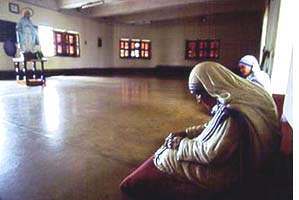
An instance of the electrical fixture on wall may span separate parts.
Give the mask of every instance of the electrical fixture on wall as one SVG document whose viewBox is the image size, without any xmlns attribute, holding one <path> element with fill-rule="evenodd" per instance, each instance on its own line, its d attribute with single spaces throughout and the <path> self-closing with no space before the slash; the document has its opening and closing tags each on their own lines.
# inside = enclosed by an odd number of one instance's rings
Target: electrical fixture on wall
<svg viewBox="0 0 299 200">
<path fill-rule="evenodd" d="M 102 40 L 99 36 L 98 39 L 98 47 L 102 47 Z"/>
<path fill-rule="evenodd" d="M 104 4 L 104 0 L 94 0 L 96 1 L 92 1 L 82 5 L 81 6 L 80 8 L 82 9 L 86 9 L 87 8 L 96 6 Z"/>
</svg>

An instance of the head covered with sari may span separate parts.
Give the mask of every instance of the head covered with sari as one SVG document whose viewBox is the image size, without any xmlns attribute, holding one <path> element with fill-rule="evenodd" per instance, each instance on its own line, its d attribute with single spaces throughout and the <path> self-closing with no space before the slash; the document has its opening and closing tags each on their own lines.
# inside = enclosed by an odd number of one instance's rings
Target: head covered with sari
<svg viewBox="0 0 299 200">
<path fill-rule="evenodd" d="M 244 116 L 253 129 L 251 136 L 251 142 L 260 147 L 261 152 L 256 152 L 256 154 L 271 153 L 273 145 L 278 145 L 280 136 L 279 129 L 279 123 L 276 106 L 272 98 L 264 89 L 249 81 L 235 74 L 225 67 L 218 63 L 214 62 L 203 62 L 196 65 L 191 72 L 189 78 L 189 88 L 191 93 L 196 93 L 207 92 L 210 96 L 215 98 L 229 109 L 236 111 Z M 256 155 L 256 156 L 263 160 L 263 155 Z"/>
</svg>

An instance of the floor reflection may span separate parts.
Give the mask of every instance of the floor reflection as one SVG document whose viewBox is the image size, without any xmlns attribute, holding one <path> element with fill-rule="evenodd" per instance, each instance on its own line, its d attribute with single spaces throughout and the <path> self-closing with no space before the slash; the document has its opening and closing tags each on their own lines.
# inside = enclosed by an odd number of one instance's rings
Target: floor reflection
<svg viewBox="0 0 299 200">
<path fill-rule="evenodd" d="M 149 82 L 145 80 L 134 80 L 126 79 L 121 82 L 121 97 L 122 103 L 127 104 L 133 104 L 137 103 L 144 102 L 148 101 L 149 97 Z"/>
<path fill-rule="evenodd" d="M 45 119 L 47 131 L 52 132 L 58 130 L 60 122 L 60 118 L 63 116 L 60 116 L 60 101 L 58 93 L 55 87 L 54 87 L 48 86 L 50 87 L 45 88 L 43 94 L 43 112 Z"/>
<path fill-rule="evenodd" d="M 0 98 L 0 123 L 4 123 L 5 117 L 6 115 L 5 106 L 2 100 L 2 98 Z M 6 137 L 6 129 L 4 125 L 0 125 L 0 147 L 5 143 Z M 1 155 L 1 151 L 0 153 Z"/>
<path fill-rule="evenodd" d="M 0 198 L 17 200 L 32 199 L 74 200 L 87 199 L 91 200 L 108 199 L 119 200 L 119 183 L 132 169 L 140 164 L 154 152 L 163 142 L 169 131 L 184 130 L 187 126 L 196 125 L 206 118 L 198 112 L 198 106 L 186 90 L 186 80 L 165 79 L 140 77 L 84 77 L 59 76 L 47 78 L 47 87 L 32 87 L 20 86 L 13 81 L 1 83 L 0 95 Z"/>
</svg>

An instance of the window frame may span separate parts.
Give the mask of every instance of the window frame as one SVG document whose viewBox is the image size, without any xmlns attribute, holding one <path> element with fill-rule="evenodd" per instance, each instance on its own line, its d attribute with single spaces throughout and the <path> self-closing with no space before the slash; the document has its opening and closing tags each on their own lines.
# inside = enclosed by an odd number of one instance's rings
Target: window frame
<svg viewBox="0 0 299 200">
<path fill-rule="evenodd" d="M 186 60 L 197 59 L 216 60 L 218 60 L 220 57 L 220 40 L 218 39 L 211 39 L 201 40 L 197 39 L 199 40 L 186 40 L 185 53 L 185 58 Z"/>
<path fill-rule="evenodd" d="M 151 41 L 146 39 L 134 39 L 124 38 L 120 38 L 119 43 L 119 58 L 122 59 L 151 59 Z"/>
<path fill-rule="evenodd" d="M 79 33 L 70 32 L 64 31 L 53 30 L 54 36 L 54 40 L 55 56 L 70 57 L 80 57 L 80 40 Z M 58 35 L 60 35 L 60 38 L 58 42 L 58 39 Z"/>
</svg>

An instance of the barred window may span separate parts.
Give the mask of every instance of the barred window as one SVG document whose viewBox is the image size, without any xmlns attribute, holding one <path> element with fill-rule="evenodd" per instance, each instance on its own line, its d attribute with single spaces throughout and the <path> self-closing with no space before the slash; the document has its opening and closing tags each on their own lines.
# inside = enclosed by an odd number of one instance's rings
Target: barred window
<svg viewBox="0 0 299 200">
<path fill-rule="evenodd" d="M 220 55 L 220 40 L 186 40 L 185 59 L 219 59 Z"/>
<path fill-rule="evenodd" d="M 80 57 L 80 51 L 79 34 L 77 33 L 62 32 L 58 31 L 54 31 L 54 38 L 55 50 L 56 56 L 61 56 L 76 57 Z"/>
<path fill-rule="evenodd" d="M 120 53 L 119 51 L 120 58 L 125 59 L 123 58 L 134 59 L 150 59 L 151 57 L 151 42 L 150 40 L 140 39 L 133 39 L 121 38 L 119 43 L 119 47 Z"/>
</svg>

